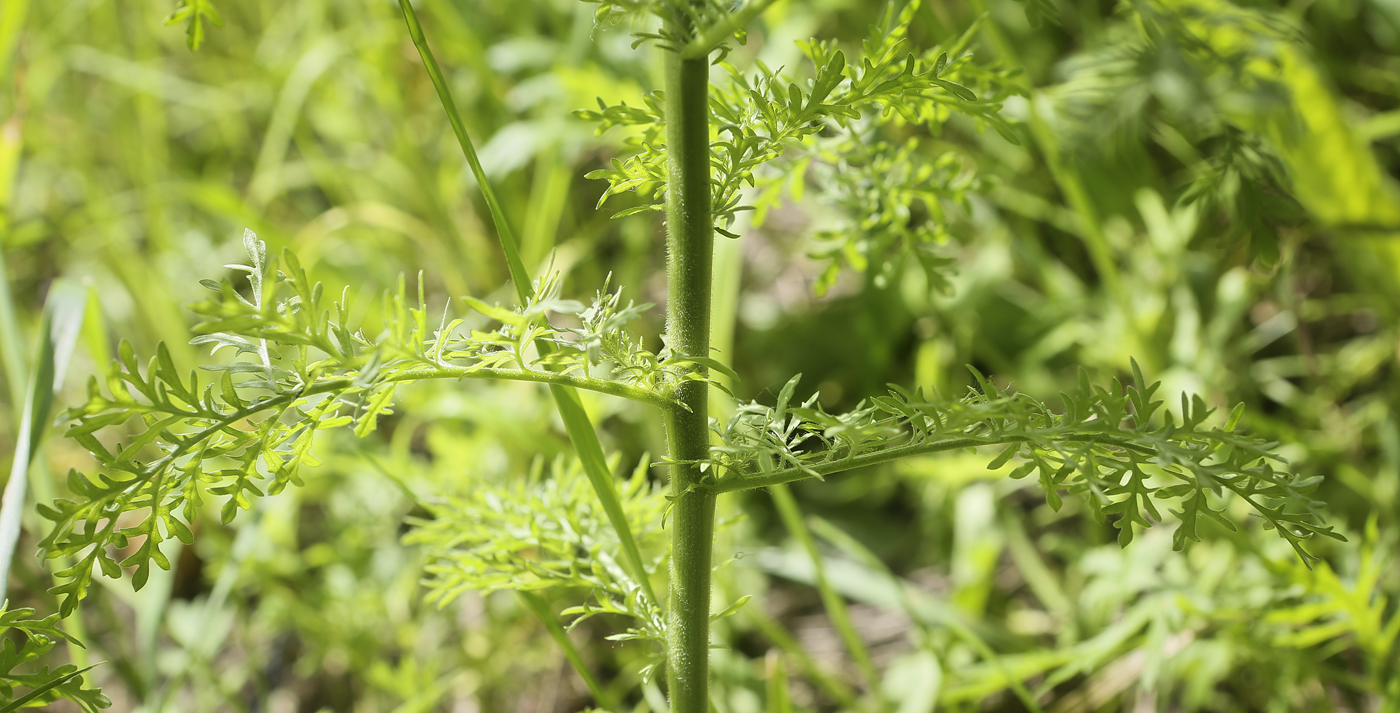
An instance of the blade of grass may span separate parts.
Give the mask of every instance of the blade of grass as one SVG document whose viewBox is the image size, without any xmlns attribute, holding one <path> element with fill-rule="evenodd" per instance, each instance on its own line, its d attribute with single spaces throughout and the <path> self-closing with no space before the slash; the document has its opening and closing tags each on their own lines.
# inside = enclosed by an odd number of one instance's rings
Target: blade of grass
<svg viewBox="0 0 1400 713">
<path fill-rule="evenodd" d="M 614 479 L 592 423 L 576 390 L 570 387 L 551 385 L 550 389 L 562 420 L 588 477 L 622 545 L 626 561 L 632 574 L 652 602 L 659 605 L 660 601 L 655 595 L 637 543 L 631 531 L 617 493 Z"/>
<path fill-rule="evenodd" d="M 844 681 L 822 668 L 786 629 L 758 606 L 748 606 L 743 609 L 743 616 L 758 629 L 761 634 L 791 658 L 796 666 L 809 681 L 824 692 L 845 709 L 854 709 L 858 707 L 858 702 L 854 693 Z"/>
<path fill-rule="evenodd" d="M 1075 605 L 1066 593 L 1058 577 L 1044 561 L 1025 531 L 1025 527 L 1016 516 L 1007 513 L 1001 520 L 1007 543 L 1008 550 L 1014 562 L 1026 580 L 1028 586 L 1044 606 L 1060 618 L 1061 625 L 1066 628 L 1072 641 L 1076 636 Z"/>
<path fill-rule="evenodd" d="M 413 43 L 417 49 L 441 102 L 489 211 L 503 249 L 510 274 L 522 303 L 530 298 L 532 287 L 517 242 L 485 173 L 441 70 L 425 38 L 420 21 L 409 0 L 398 0 Z"/>
<path fill-rule="evenodd" d="M 539 619 L 561 648 L 570 663 L 583 680 L 598 705 L 609 711 L 616 711 L 620 710 L 615 699 L 606 691 L 589 670 L 558 619 L 542 598 L 531 592 L 519 591 L 519 596 L 522 601 Z"/>
<path fill-rule="evenodd" d="M 928 618 L 920 608 L 915 606 L 910 597 L 906 583 L 885 566 L 879 557 L 854 538 L 822 518 L 810 515 L 809 520 L 813 532 L 833 546 L 850 556 L 863 566 L 886 578 L 898 593 L 901 604 L 912 620 L 928 623 Z M 953 617 L 947 617 L 937 623 L 948 627 L 952 633 L 977 652 L 979 656 L 996 666 L 1017 697 L 1033 713 L 1043 713 L 1043 710 L 1021 680 L 1013 676 L 999 656 L 985 641 L 962 622 Z"/>
<path fill-rule="evenodd" d="M 661 604 L 654 592 L 638 546 L 625 517 L 614 482 L 596 433 L 576 390 L 551 384 L 551 391 L 562 420 L 588 477 L 622 545 L 625 563 L 652 603 Z M 523 305 L 532 297 L 533 287 L 520 253 L 519 247 L 484 171 L 439 66 L 426 41 L 419 19 L 409 0 L 399 0 L 413 42 L 418 51 L 490 212 L 519 299 Z M 548 343 L 539 342 L 541 353 L 551 351 Z"/>
<path fill-rule="evenodd" d="M 869 653 L 854 626 L 843 598 L 831 586 L 827 579 L 821 556 L 814 540 L 804 521 L 799 506 L 786 485 L 778 485 L 769 489 L 779 515 L 790 535 L 799 542 L 811 558 L 815 570 L 815 582 L 825 609 L 833 625 L 869 686 L 873 689 L 880 679 Z"/>
<path fill-rule="evenodd" d="M 23 339 L 10 292 L 10 283 L 2 249 L 0 249 L 0 280 L 4 280 L 4 284 L 0 286 L 0 365 L 5 371 L 8 390 L 18 416 L 23 403 L 28 366 L 23 357 Z M 4 129 L 0 126 L 0 142 L 4 142 L 3 135 Z M 5 233 L 0 224 L 0 237 Z"/>
<path fill-rule="evenodd" d="M 287 153 L 291 147 L 294 131 L 312 87 L 334 65 L 345 50 L 337 36 L 331 35 L 320 40 L 300 57 L 281 88 L 259 151 L 249 184 L 248 199 L 251 205 L 261 211 L 283 188 L 279 185 Z"/>
<path fill-rule="evenodd" d="M 9 393 L 17 413 L 24 393 L 26 374 L 28 367 L 24 360 L 23 341 L 10 290 L 9 274 L 3 250 L 0 250 L 0 279 L 5 281 L 0 287 L 0 364 L 5 370 Z M 18 114 L 0 123 L 0 240 L 9 233 L 9 216 L 15 178 L 22 149 L 22 122 Z M 0 56 L 0 67 L 6 64 L 7 52 Z M 5 13 L 9 13 L 11 4 L 7 2 Z"/>
<path fill-rule="evenodd" d="M 766 659 L 767 697 L 767 709 L 769 713 L 790 713 L 791 709 L 789 686 L 784 658 L 778 651 L 770 650 Z"/>
<path fill-rule="evenodd" d="M 106 326 L 106 322 L 99 294 L 95 287 L 89 285 L 87 292 L 87 304 L 82 329 L 82 338 L 85 346 L 94 364 L 103 365 L 109 364 L 114 358 Z"/>
<path fill-rule="evenodd" d="M 9 570 L 21 528 L 21 520 L 26 499 L 28 472 L 46 428 L 55 393 L 61 385 L 67 363 L 80 331 L 85 308 L 85 293 L 71 283 L 57 280 L 51 288 L 42 317 L 34 370 L 29 376 L 29 382 L 16 442 L 16 448 L 9 479 L 0 502 L 0 601 L 5 598 Z"/>
<path fill-rule="evenodd" d="M 0 73 L 7 73 L 9 69 L 9 63 L 19 41 L 20 32 L 24 24 L 29 7 L 29 0 L 7 0 L 0 8 Z"/>
<path fill-rule="evenodd" d="M 538 266 L 543 263 L 552 252 L 570 193 L 573 174 L 571 163 L 560 159 L 555 151 L 538 157 L 521 242 L 522 259 L 525 264 Z"/>
<path fill-rule="evenodd" d="M 441 677 L 430 686 L 422 690 L 395 708 L 389 713 L 428 713 L 436 709 L 439 701 L 450 692 L 457 679 L 461 676 L 460 672 L 451 672 Z"/>
</svg>

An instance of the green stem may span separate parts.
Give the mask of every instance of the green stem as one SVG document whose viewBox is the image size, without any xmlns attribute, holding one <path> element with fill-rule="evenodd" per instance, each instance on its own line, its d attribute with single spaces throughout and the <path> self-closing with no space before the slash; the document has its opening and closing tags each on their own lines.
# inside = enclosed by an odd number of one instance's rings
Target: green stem
<svg viewBox="0 0 1400 713">
<path fill-rule="evenodd" d="M 687 59 L 674 52 L 665 52 L 665 101 L 667 156 L 667 259 L 668 285 L 666 337 L 669 347 L 683 356 L 708 357 L 713 245 L 708 108 L 708 61 L 705 57 Z M 702 382 L 686 382 L 676 393 L 684 407 L 668 409 L 665 421 L 670 457 L 682 462 L 672 466 L 673 523 L 671 527 L 671 574 L 667 641 L 669 689 L 672 713 L 709 713 L 708 672 L 711 565 L 715 504 L 714 494 L 695 487 L 703 475 L 697 462 L 707 457 L 709 446 L 707 385 Z"/>
<path fill-rule="evenodd" d="M 751 475 L 732 474 L 702 487 L 709 492 L 715 494 L 773 486 L 810 478 L 818 478 L 854 469 L 910 457 L 958 449 L 1030 441 L 1030 437 L 1015 435 L 1014 436 L 970 437 L 910 444 L 818 464 L 803 468 L 789 468 Z M 1143 447 L 1112 437 L 1089 433 L 1057 436 L 1058 441 L 1096 443 L 1148 453 Z"/>
<path fill-rule="evenodd" d="M 596 431 L 576 391 L 567 383 L 551 383 L 551 392 L 562 420 L 588 477 L 622 545 L 624 560 L 651 602 L 657 602 L 640 549 L 625 518 L 611 473 L 607 466 Z M 490 212 L 521 304 L 527 304 L 533 295 L 533 287 L 514 236 L 489 183 L 438 64 L 427 43 L 418 18 L 409 0 L 400 0 L 400 5 L 413 42 L 418 51 Z M 552 352 L 552 344 L 542 341 L 535 344 L 542 357 Z"/>
<path fill-rule="evenodd" d="M 702 35 L 691 40 L 681 51 L 682 57 L 688 59 L 706 59 L 711 52 L 745 26 L 777 0 L 751 0 L 743 8 L 729 15 L 718 24 L 706 30 Z"/>
<path fill-rule="evenodd" d="M 450 367 L 430 367 L 401 371 L 385 377 L 385 381 L 404 382 L 432 379 L 486 379 L 536 382 L 597 392 L 663 407 L 673 407 L 677 405 L 674 400 L 658 392 L 610 380 L 572 374 L 534 369 L 521 370 L 448 366 Z"/>
</svg>

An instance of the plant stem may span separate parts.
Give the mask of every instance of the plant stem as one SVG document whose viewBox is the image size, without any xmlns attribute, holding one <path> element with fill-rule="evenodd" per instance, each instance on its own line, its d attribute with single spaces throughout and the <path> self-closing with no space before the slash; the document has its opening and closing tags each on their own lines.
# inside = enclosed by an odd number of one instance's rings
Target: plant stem
<svg viewBox="0 0 1400 713">
<path fill-rule="evenodd" d="M 967 437 L 917 443 L 889 448 L 800 468 L 794 467 L 751 475 L 735 474 L 727 475 L 703 487 L 715 494 L 767 487 L 812 478 L 819 478 L 854 469 L 911 457 L 959 449 L 1031 441 L 1029 437 L 1022 435 Z M 1141 446 L 1112 437 L 1094 433 L 1069 433 L 1061 436 L 1061 440 L 1101 444 L 1151 454 Z"/>
<path fill-rule="evenodd" d="M 667 257 L 668 287 L 666 332 L 668 347 L 680 354 L 702 358 L 709 355 L 709 325 L 713 252 L 708 115 L 708 59 L 687 59 L 674 52 L 665 52 L 665 101 L 667 156 Z M 695 488 L 702 474 L 696 461 L 708 457 L 709 442 L 707 385 L 702 382 L 686 382 L 676 395 L 687 408 L 670 408 L 666 413 L 666 430 L 670 457 L 683 462 L 672 466 L 673 523 L 671 530 L 671 571 L 667 643 L 669 693 L 672 713 L 709 713 L 708 680 L 710 592 L 715 495 Z"/>
<path fill-rule="evenodd" d="M 623 511 L 595 429 L 577 393 L 569 384 L 551 383 L 550 388 L 559 414 L 582 465 L 621 543 L 625 562 L 651 602 L 659 604 L 649 579 L 647 568 Z M 487 178 L 438 64 L 424 36 L 420 22 L 409 0 L 399 0 L 410 34 L 433 84 L 491 215 L 521 304 L 527 304 L 533 295 L 533 287 L 513 233 Z M 547 356 L 553 348 L 547 341 L 537 341 L 536 347 L 541 356 Z"/>
<path fill-rule="evenodd" d="M 775 2 L 775 0 L 750 0 L 746 6 L 728 15 L 726 19 L 705 31 L 702 35 L 691 40 L 681 51 L 682 56 L 689 59 L 704 59 L 721 43 L 729 39 L 736 31 L 740 30 Z"/>
</svg>

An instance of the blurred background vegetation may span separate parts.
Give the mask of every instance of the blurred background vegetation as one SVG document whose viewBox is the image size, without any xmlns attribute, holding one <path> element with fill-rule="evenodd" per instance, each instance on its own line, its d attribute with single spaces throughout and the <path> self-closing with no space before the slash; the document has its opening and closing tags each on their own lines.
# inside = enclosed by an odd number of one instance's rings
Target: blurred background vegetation
<svg viewBox="0 0 1400 713">
<path fill-rule="evenodd" d="M 1125 374 L 1133 357 L 1170 392 L 1201 392 L 1216 407 L 1245 402 L 1244 427 L 1275 439 L 1297 472 L 1326 476 L 1315 497 L 1350 542 L 1315 544 L 1324 561 L 1310 571 L 1239 508 L 1240 532 L 1203 528 L 1204 541 L 1176 555 L 1164 526 L 1119 549 L 1112 528 L 1072 501 L 1053 511 L 1036 487 L 984 468 L 985 457 L 950 453 L 791 488 L 805 521 L 758 491 L 726 500 L 716 603 L 759 591 L 760 597 L 718 627 L 714 659 L 719 713 L 766 711 L 765 682 L 783 661 L 797 710 L 838 710 L 854 691 L 878 685 L 913 711 L 1400 711 L 1400 569 L 1396 565 L 1400 474 L 1400 5 L 1392 0 L 928 0 L 917 15 L 912 40 L 927 46 L 975 28 L 968 50 L 1012 73 L 1022 93 L 1005 102 L 1021 146 L 955 118 L 937 131 L 903 125 L 882 136 L 930 159 L 950 154 L 979 176 L 962 201 L 949 201 L 937 251 L 957 266 L 947 286 L 933 282 L 910 256 L 862 242 L 835 189 L 861 186 L 811 167 L 799 196 L 785 180 L 760 180 L 761 210 L 718 247 L 715 341 L 739 375 L 736 396 L 768 402 L 793 372 L 831 408 L 849 408 L 891 382 L 961 395 L 968 362 L 1017 389 L 1051 400 L 1084 366 L 1096 381 Z M 187 345 L 199 278 L 224 276 L 249 226 L 274 249 L 291 247 L 319 280 L 350 285 L 371 328 L 378 293 L 421 268 L 431 301 L 464 294 L 509 301 L 504 260 L 395 3 L 378 0 L 225 0 L 200 52 L 190 53 L 182 28 L 162 25 L 172 0 L 5 0 L 0 16 L 0 221 L 5 289 L 0 291 L 0 354 L 5 372 L 0 447 L 9 463 L 43 302 L 59 278 L 88 287 L 88 317 L 58 405 L 74 404 L 123 338 L 147 354 L 163 339 L 183 364 L 210 358 Z M 570 448 L 544 392 L 527 384 L 401 389 L 402 405 L 371 439 L 327 438 L 304 488 L 287 490 L 229 528 L 203 518 L 193 547 L 169 541 L 173 572 L 156 571 L 141 593 L 107 578 L 64 626 L 88 647 L 60 646 L 51 662 L 104 663 L 88 674 L 116 711 L 580 711 L 588 693 L 537 621 L 511 595 L 467 596 L 442 610 L 422 603 L 422 552 L 402 542 L 419 493 L 470 493 L 474 483 L 508 481 Z M 554 263 L 572 296 L 589 295 L 607 279 L 648 303 L 665 299 L 659 217 L 651 212 L 614 221 L 594 207 L 605 185 L 581 177 L 625 148 L 569 113 L 660 86 L 653 50 L 631 51 L 626 28 L 594 27 L 593 5 L 573 0 L 421 0 L 418 10 L 531 264 Z M 778 1 L 729 60 L 800 66 L 794 40 L 815 36 L 858 42 L 885 4 L 868 0 Z M 606 440 L 630 462 L 661 447 L 658 424 L 646 409 L 601 396 L 586 401 Z M 33 555 L 44 525 L 28 505 L 9 585 L 11 604 L 53 613 L 52 569 Z M 592 668 L 622 691 L 652 652 L 602 640 L 608 626 L 594 619 L 572 632 Z M 53 427 L 30 472 L 33 501 L 63 496 L 65 472 L 89 457 Z M 813 551 L 830 590 L 846 601 L 862 646 L 845 646 L 821 604 Z M 656 691 L 628 705 L 657 708 Z M 845 267 L 823 278 L 833 253 Z M 641 331 L 659 333 L 659 309 Z"/>
</svg>

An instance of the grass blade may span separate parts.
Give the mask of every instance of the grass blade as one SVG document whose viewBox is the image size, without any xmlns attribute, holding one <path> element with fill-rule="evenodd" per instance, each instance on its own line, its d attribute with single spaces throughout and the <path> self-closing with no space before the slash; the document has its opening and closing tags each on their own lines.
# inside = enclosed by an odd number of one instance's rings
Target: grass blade
<svg viewBox="0 0 1400 713">
<path fill-rule="evenodd" d="M 571 441 L 609 519 L 621 542 L 627 567 L 653 603 L 660 603 L 653 590 L 636 541 L 625 518 L 613 479 L 594 428 L 575 389 L 551 384 L 551 391 Z M 532 297 L 532 283 L 522 260 L 518 245 L 487 178 L 439 66 L 427 44 L 420 22 L 409 0 L 399 0 L 413 42 L 421 57 L 492 216 L 511 276 L 522 305 Z M 545 342 L 537 345 L 543 355 L 549 349 Z"/>
<path fill-rule="evenodd" d="M 26 497 L 28 471 L 46 428 L 56 391 L 61 385 L 68 361 L 81 329 L 86 303 L 84 291 L 72 283 L 57 281 L 51 288 L 43 314 L 34 371 L 30 374 L 9 481 L 0 500 L 0 600 L 4 599 L 7 587 L 8 573 L 21 528 L 21 520 Z"/>
<path fill-rule="evenodd" d="M 850 535 L 823 519 L 814 516 L 810 519 L 812 529 L 817 535 L 868 569 L 885 577 L 899 594 L 901 604 L 913 621 L 925 621 L 929 618 L 920 612 L 910 599 L 905 583 L 884 565 L 880 558 Z M 983 659 L 993 663 L 1001 672 L 1006 682 L 1025 707 L 1033 713 L 1044 713 L 1035 698 L 1020 679 L 1013 676 L 997 653 L 979 636 L 955 617 L 945 617 L 940 623 L 946 626 L 960 639 L 976 651 Z"/>
<path fill-rule="evenodd" d="M 743 616 L 766 638 L 786 655 L 805 678 L 844 708 L 854 710 L 860 707 L 855 694 L 843 680 L 823 669 L 787 630 L 760 607 L 745 607 Z"/>
<path fill-rule="evenodd" d="M 575 389 L 551 384 L 551 391 L 564 424 L 587 475 L 621 543 L 628 568 L 653 603 L 661 604 L 654 592 L 637 543 L 631 531 L 617 493 L 615 482 L 595 430 Z"/>
<path fill-rule="evenodd" d="M 24 360 L 24 341 L 10 290 L 9 275 L 3 250 L 0 250 L 0 280 L 5 281 L 0 286 L 0 365 L 4 368 L 10 397 L 17 410 L 25 392 L 26 375 L 28 367 Z M 20 156 L 22 150 L 20 117 L 16 116 L 0 124 L 0 238 L 8 234 L 11 199 Z M 0 64 L 4 64 L 4 57 L 0 55 Z"/>
<path fill-rule="evenodd" d="M 618 711 L 617 701 L 606 691 L 589 670 L 558 619 L 541 597 L 531 592 L 519 591 L 518 594 L 523 603 L 534 613 L 562 649 L 567 659 L 583 680 L 598 705 L 609 711 Z"/>
<path fill-rule="evenodd" d="M 770 650 L 766 659 L 767 695 L 767 710 L 771 713 L 791 713 L 789 685 L 786 668 L 782 654 L 774 650 Z"/>
<path fill-rule="evenodd" d="M 417 49 L 434 86 L 492 218 L 507 261 L 508 269 L 522 303 L 531 297 L 532 286 L 515 237 L 485 174 L 464 123 L 448 88 L 439 65 L 427 43 L 418 17 L 409 0 L 399 0 L 412 41 Z"/>
<path fill-rule="evenodd" d="M 869 686 L 877 686 L 880 679 L 869 653 L 855 628 L 843 599 L 828 582 L 820 553 L 804 521 L 798 505 L 786 485 L 780 485 L 769 488 L 781 519 L 791 535 L 800 543 L 810 556 L 815 569 L 815 583 L 829 618 Z"/>
</svg>

